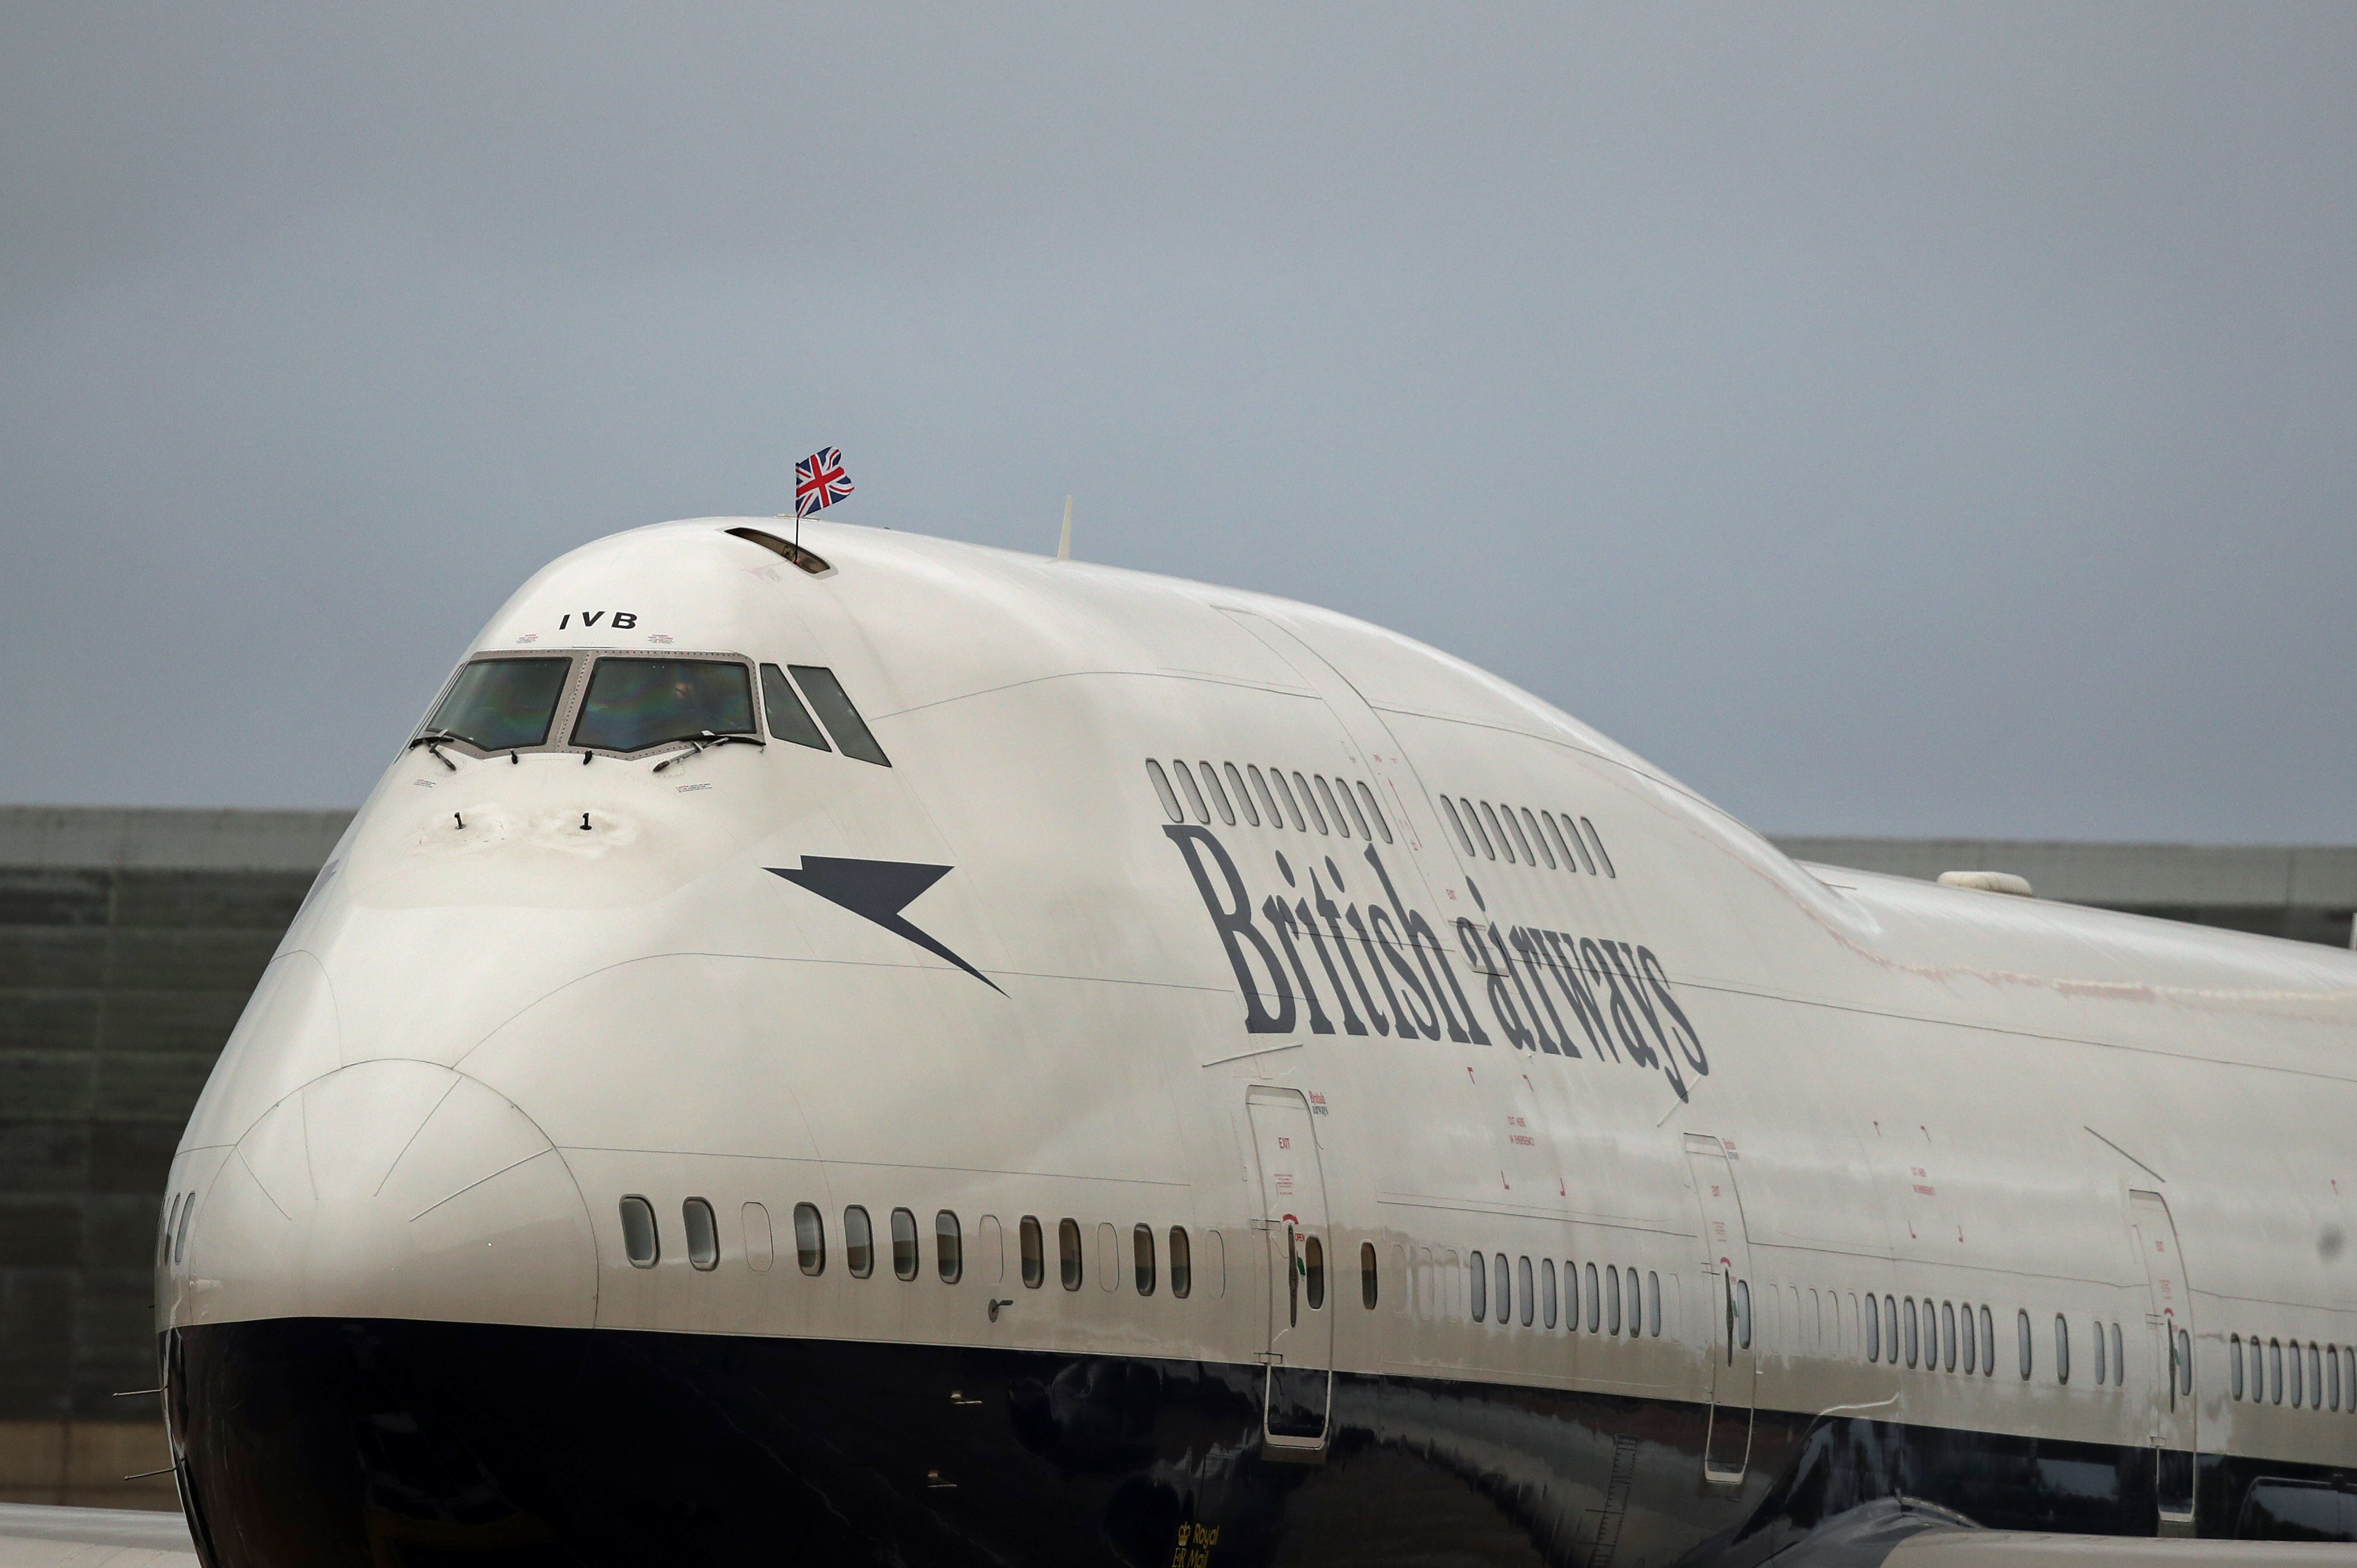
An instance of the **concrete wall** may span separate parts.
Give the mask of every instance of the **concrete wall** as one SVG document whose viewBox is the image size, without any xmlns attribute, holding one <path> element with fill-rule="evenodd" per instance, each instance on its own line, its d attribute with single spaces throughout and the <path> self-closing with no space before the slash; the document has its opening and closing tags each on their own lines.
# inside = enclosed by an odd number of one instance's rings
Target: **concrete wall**
<svg viewBox="0 0 2357 1568">
<path fill-rule="evenodd" d="M 167 1165 L 196 1095 L 277 941 L 350 814 L 19 809 L 0 809 L 0 1500 L 173 1507 L 168 1477 L 125 1484 L 124 1476 L 166 1464 L 156 1400 L 111 1396 L 156 1384 L 149 1262 Z"/>
<path fill-rule="evenodd" d="M 156 1399 L 111 1397 L 155 1384 L 150 1263 L 167 1163 L 196 1095 L 285 926 L 349 820 L 349 813 L 0 807 L 0 1500 L 174 1507 L 168 1478 L 120 1479 L 167 1462 Z M 2042 896 L 2347 945 L 2357 898 L 2357 849 L 1787 838 L 1781 843 L 1800 859 L 1928 877 L 1949 869 L 2003 869 L 2028 876 Z"/>
</svg>

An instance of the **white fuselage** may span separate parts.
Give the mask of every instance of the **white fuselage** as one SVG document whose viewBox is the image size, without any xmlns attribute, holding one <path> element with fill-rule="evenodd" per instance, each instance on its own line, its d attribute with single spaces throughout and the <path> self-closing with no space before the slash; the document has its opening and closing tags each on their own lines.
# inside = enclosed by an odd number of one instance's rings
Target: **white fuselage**
<svg viewBox="0 0 2357 1568">
<path fill-rule="evenodd" d="M 475 654 L 686 651 L 834 671 L 890 765 L 777 739 L 640 757 L 413 746 L 390 767 L 293 926 L 192 1119 L 173 1169 L 157 1297 L 165 1330 L 280 1318 L 407 1319 L 1287 1365 L 1353 1377 L 1576 1391 L 1716 1409 L 1704 1486 L 1757 1485 L 1748 1410 L 1807 1418 L 1845 1408 L 1910 1426 L 2331 1466 L 2357 1464 L 2357 957 L 2000 895 L 1803 866 L 1639 758 L 1501 680 L 1366 624 L 1265 596 L 882 532 L 813 526 L 819 576 L 707 520 L 639 530 L 573 552 L 528 582 L 476 639 Z M 945 868 L 900 914 L 933 948 L 788 875 L 819 863 Z M 1299 1178 L 1323 1205 L 1286 1239 L 1272 1152 L 1290 1115 L 1315 1131 Z M 1277 825 L 1232 795 L 1254 770 L 1308 786 Z M 2300 1400 L 2233 1390 L 2270 1373 L 2252 1342 L 2293 1355 Z M 845 1210 L 871 1216 L 880 1261 L 867 1278 L 845 1267 Z M 633 1264 L 620 1205 L 635 1196 L 653 1213 L 660 1259 Z M 793 1216 L 809 1204 L 826 1229 L 823 1272 L 801 1267 Z M 918 1277 L 894 1277 L 888 1216 L 915 1217 Z M 1303 1322 L 1301 1246 L 1322 1250 L 1324 1300 Z M 1041 1221 L 1044 1283 L 1021 1280 L 1023 1217 Z M 716 1217 L 714 1266 L 691 1255 L 690 1199 Z M 1642 1333 L 1585 1283 L 1591 1266 L 1620 1280 Z M 1059 1223 L 1082 1234 L 1082 1288 L 1060 1280 Z M 1171 1292 L 1171 1229 L 1188 1232 L 1192 1288 Z M 961 1276 L 941 1278 L 937 1216 L 959 1232 Z M 2168 1388 L 2178 1330 L 2192 1348 L 2191 1392 Z M 1884 1298 L 1939 1314 L 1893 1337 Z M 1140 1294 L 1137 1227 L 1150 1227 L 1156 1289 Z M 1964 1307 L 1975 1370 L 1949 1369 Z M 2072 1333 L 2070 1381 L 2058 1377 L 2057 1315 Z"/>
</svg>

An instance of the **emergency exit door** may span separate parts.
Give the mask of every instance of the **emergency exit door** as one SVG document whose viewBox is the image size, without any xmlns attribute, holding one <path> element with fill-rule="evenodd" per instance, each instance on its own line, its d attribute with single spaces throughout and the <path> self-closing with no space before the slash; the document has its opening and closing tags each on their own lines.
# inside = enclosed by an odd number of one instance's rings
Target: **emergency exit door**
<svg viewBox="0 0 2357 1568">
<path fill-rule="evenodd" d="M 1717 1137 L 1688 1133 L 1684 1141 L 1701 1219 L 1706 1298 L 1713 1324 L 1711 1338 L 1711 1403 L 1705 1453 L 1705 1478 L 1717 1482 L 1739 1482 L 1745 1472 L 1752 1427 L 1756 1371 L 1748 1234 L 1731 1159 Z"/>
<path fill-rule="evenodd" d="M 2174 1227 L 2164 1199 L 2155 1192 L 2129 1192 L 2129 1235 L 2141 1259 L 2147 1282 L 2147 1335 L 2151 1368 L 2147 1387 L 2148 1438 L 2154 1453 L 2157 1503 L 2162 1521 L 2185 1524 L 2193 1519 L 2196 1431 L 2191 1364 L 2192 1328 L 2190 1292 L 2186 1286 Z"/>
<path fill-rule="evenodd" d="M 1257 1086 L 1249 1090 L 1247 1108 L 1255 1146 L 1261 1213 L 1254 1225 L 1263 1234 L 1267 1291 L 1264 1439 L 1270 1449 L 1319 1450 L 1326 1443 L 1331 1384 L 1332 1331 L 1326 1199 L 1310 1110 L 1298 1091 Z"/>
</svg>

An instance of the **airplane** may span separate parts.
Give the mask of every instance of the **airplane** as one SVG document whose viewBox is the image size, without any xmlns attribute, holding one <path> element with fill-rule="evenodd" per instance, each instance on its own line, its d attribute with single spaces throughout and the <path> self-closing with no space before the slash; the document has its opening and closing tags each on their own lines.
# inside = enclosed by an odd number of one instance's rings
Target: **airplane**
<svg viewBox="0 0 2357 1568">
<path fill-rule="evenodd" d="M 566 553 L 523 584 L 473 642 L 319 874 L 205 1088 L 174 1161 L 156 1234 L 156 1321 L 172 1458 L 195 1556 L 216 1568 L 340 1563 L 974 1563 L 1236 1568 L 1265 1563 L 1703 1564 L 2352 1562 L 2357 1524 L 2357 955 L 2050 902 L 2000 875 L 1942 886 L 1795 863 L 1684 784 L 1507 681 L 1365 622 L 1265 596 L 876 529 L 719 517 L 635 529 Z"/>
</svg>

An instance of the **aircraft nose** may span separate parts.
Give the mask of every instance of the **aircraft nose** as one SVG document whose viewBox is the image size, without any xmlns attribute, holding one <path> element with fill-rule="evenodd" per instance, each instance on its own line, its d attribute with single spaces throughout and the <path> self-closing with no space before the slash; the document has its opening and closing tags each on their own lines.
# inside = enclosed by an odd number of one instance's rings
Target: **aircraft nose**
<svg viewBox="0 0 2357 1568">
<path fill-rule="evenodd" d="M 186 1258 L 173 1267 L 170 1320 L 177 1326 L 285 1316 L 365 1316 L 588 1327 L 594 1319 L 597 1282 L 595 1240 L 586 1206 L 565 1163 L 534 1122 L 515 1104 L 477 1080 L 434 1062 L 382 1058 L 338 1069 L 279 1100 L 243 1133 L 199 1204 Z"/>
</svg>

